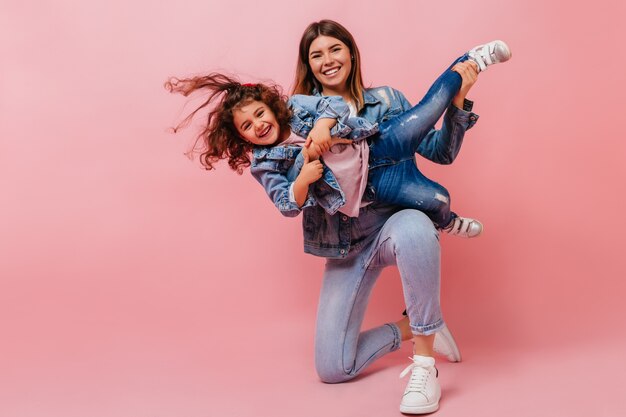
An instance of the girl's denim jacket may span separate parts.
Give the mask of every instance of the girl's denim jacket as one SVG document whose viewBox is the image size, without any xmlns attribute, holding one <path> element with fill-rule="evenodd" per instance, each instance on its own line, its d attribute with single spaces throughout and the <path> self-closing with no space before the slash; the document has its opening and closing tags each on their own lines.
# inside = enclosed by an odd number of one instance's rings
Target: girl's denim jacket
<svg viewBox="0 0 626 417">
<path fill-rule="evenodd" d="M 304 252 L 332 259 L 346 257 L 350 247 L 350 218 L 336 211 L 345 204 L 345 196 L 332 172 L 325 165 L 322 178 L 311 185 L 305 203 L 300 207 L 289 198 L 289 189 L 302 168 L 304 160 L 299 146 L 276 146 L 272 147 L 255 147 L 250 172 L 265 189 L 268 195 L 282 214 L 289 217 L 296 216 L 303 211 Z M 331 131 L 331 136 L 360 140 L 364 139 L 378 132 L 378 123 L 390 119 L 412 107 L 400 92 L 388 86 L 364 90 L 364 106 L 358 117 L 349 117 L 349 107 L 341 97 L 331 97 L 295 95 L 290 98 L 289 104 L 293 112 L 291 130 L 299 136 L 306 137 L 319 118 L 332 118 L 337 120 L 337 124 Z M 418 150 L 421 155 L 436 163 L 447 164 L 452 162 L 460 149 L 465 131 L 474 125 L 479 116 L 451 105 L 444 116 L 443 126 L 440 130 L 433 129 L 424 139 Z"/>
</svg>

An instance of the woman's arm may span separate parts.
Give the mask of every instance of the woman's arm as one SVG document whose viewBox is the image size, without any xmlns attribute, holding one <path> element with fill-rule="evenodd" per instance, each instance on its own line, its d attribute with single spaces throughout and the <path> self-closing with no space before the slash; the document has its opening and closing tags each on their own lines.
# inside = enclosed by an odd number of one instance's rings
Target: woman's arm
<svg viewBox="0 0 626 417">
<path fill-rule="evenodd" d="M 320 154 L 328 150 L 333 144 L 361 140 L 378 132 L 378 126 L 361 117 L 351 117 L 349 108 L 345 101 L 340 96 L 332 96 L 324 97 L 316 96 L 294 95 L 288 100 L 293 113 L 291 124 L 292 131 L 299 136 L 310 140 L 304 145 L 308 147 L 311 142 L 316 144 L 316 148 L 310 147 L 312 157 L 315 152 Z M 350 140 L 340 140 L 336 138 L 342 138 Z"/>
<path fill-rule="evenodd" d="M 306 139 L 318 119 L 333 119 L 342 123 L 345 123 L 349 117 L 349 108 L 343 99 L 337 96 L 327 97 L 299 95 L 295 95 L 289 98 L 288 104 L 292 111 L 291 128 L 293 133 Z"/>
<path fill-rule="evenodd" d="M 479 116 L 473 113 L 459 109 L 452 104 L 444 115 L 443 123 L 440 130 L 432 129 L 425 137 L 418 147 L 417 152 L 424 157 L 438 164 L 451 164 L 458 154 L 463 142 L 465 132 L 474 125 Z"/>
<path fill-rule="evenodd" d="M 463 109 L 465 104 L 466 96 L 477 80 L 478 76 L 478 71 L 475 63 L 469 61 L 465 61 L 455 65 L 451 70 L 460 74 L 462 78 L 462 84 L 460 89 L 456 96 L 453 99 L 452 104 L 459 109 Z"/>
<path fill-rule="evenodd" d="M 466 100 L 467 94 L 477 80 L 478 73 L 473 63 L 467 61 L 457 64 L 451 69 L 461 75 L 462 79 L 462 84 L 460 90 L 453 99 L 452 103 L 444 115 L 443 123 L 440 130 L 432 129 L 425 137 L 418 148 L 417 153 L 434 162 L 441 164 L 448 164 L 452 163 L 458 154 L 463 142 L 465 131 L 471 128 L 476 122 L 479 116 L 471 112 L 471 108 L 473 103 Z"/>
<path fill-rule="evenodd" d="M 329 150 L 332 145 L 331 130 L 337 123 L 337 120 L 332 118 L 318 118 L 308 135 L 304 147 L 311 150 L 313 157 L 318 156 Z"/>
</svg>

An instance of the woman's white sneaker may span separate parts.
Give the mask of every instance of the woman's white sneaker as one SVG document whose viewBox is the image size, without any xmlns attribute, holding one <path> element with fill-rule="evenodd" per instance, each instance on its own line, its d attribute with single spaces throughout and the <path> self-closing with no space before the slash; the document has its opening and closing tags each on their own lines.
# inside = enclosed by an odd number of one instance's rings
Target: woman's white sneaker
<svg viewBox="0 0 626 417">
<path fill-rule="evenodd" d="M 437 353 L 444 356 L 451 362 L 461 362 L 462 359 L 460 351 L 449 329 L 445 325 L 435 334 L 433 350 Z"/>
<path fill-rule="evenodd" d="M 435 359 L 430 357 L 414 355 L 412 359 L 413 363 L 403 370 L 400 375 L 401 379 L 411 371 L 411 375 L 401 401 L 400 408 L 400 412 L 408 414 L 421 414 L 432 413 L 438 409 L 441 393 L 441 389 L 438 381 L 437 370 L 435 367 Z"/>
<path fill-rule="evenodd" d="M 508 61 L 512 55 L 510 49 L 506 43 L 500 40 L 496 40 L 486 44 L 477 46 L 468 52 L 470 59 L 476 63 L 479 68 L 479 72 L 486 70 L 487 67 L 494 64 Z"/>
</svg>

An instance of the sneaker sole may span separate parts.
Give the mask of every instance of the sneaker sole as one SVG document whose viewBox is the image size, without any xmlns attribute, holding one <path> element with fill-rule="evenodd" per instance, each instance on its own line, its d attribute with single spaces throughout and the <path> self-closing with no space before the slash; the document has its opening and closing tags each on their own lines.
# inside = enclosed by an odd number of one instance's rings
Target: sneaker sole
<svg viewBox="0 0 626 417">
<path fill-rule="evenodd" d="M 424 406 L 406 406 L 400 405 L 400 412 L 406 414 L 425 414 L 432 413 L 438 410 L 439 406 L 439 402 L 433 404 Z"/>
</svg>

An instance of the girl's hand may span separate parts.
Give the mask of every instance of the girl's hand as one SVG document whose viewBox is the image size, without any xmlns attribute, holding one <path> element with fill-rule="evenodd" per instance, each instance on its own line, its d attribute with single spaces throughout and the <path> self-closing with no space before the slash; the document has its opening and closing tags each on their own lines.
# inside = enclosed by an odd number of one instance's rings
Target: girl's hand
<svg viewBox="0 0 626 417">
<path fill-rule="evenodd" d="M 311 143 L 308 139 L 301 151 L 305 159 L 305 161 L 310 160 L 315 160 L 319 159 L 320 154 L 318 154 L 315 148 L 315 146 L 308 146 L 307 148 L 307 143 Z"/>
<path fill-rule="evenodd" d="M 463 107 L 463 103 L 469 91 L 476 82 L 478 77 L 478 70 L 476 64 L 471 61 L 465 61 L 457 64 L 451 70 L 460 74 L 462 78 L 462 84 L 460 89 L 456 96 L 454 97 L 452 102 L 454 106 L 460 109 L 464 108 Z"/>
<path fill-rule="evenodd" d="M 296 180 L 308 186 L 321 178 L 323 173 L 323 167 L 322 163 L 318 160 L 310 160 L 309 153 L 303 148 L 304 156 L 304 164 L 301 171 Z"/>
</svg>

